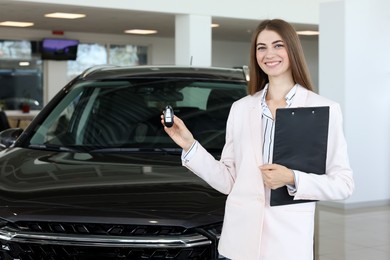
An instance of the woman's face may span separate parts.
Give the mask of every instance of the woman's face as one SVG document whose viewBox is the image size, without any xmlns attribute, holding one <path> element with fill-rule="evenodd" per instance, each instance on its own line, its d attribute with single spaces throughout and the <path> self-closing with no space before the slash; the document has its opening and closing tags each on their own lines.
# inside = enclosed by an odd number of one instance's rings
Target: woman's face
<svg viewBox="0 0 390 260">
<path fill-rule="evenodd" d="M 285 44 L 279 34 L 274 31 L 268 30 L 264 30 L 258 34 L 256 45 L 256 56 L 257 62 L 261 69 L 270 77 L 286 76 L 291 76 L 290 64 Z"/>
</svg>

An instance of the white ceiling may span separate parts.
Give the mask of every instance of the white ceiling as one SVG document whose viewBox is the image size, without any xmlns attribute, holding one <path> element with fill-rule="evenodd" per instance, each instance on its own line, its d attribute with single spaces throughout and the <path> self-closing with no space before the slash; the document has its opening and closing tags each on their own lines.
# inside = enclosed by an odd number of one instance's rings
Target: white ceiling
<svg viewBox="0 0 390 260">
<path fill-rule="evenodd" d="M 174 37 L 175 31 L 175 14 L 171 14 L 151 12 L 145 12 L 124 10 L 74 6 L 51 4 L 46 4 L 30 3 L 8 0 L 0 0 L 0 22 L 5 21 L 14 21 L 33 22 L 35 25 L 29 29 L 54 31 L 55 30 L 67 32 L 84 32 L 108 34 L 123 34 L 123 31 L 129 29 L 155 29 L 159 33 L 154 37 Z M 250 41 L 251 31 L 255 28 L 260 21 L 254 20 L 232 19 L 231 18 L 213 17 L 212 22 L 221 25 L 217 28 L 213 28 L 212 34 L 213 40 L 232 41 Z M 45 13 L 60 12 L 83 13 L 87 15 L 86 18 L 72 20 L 48 18 L 44 17 Z M 315 25 L 293 24 L 297 30 L 317 30 L 319 26 Z"/>
</svg>

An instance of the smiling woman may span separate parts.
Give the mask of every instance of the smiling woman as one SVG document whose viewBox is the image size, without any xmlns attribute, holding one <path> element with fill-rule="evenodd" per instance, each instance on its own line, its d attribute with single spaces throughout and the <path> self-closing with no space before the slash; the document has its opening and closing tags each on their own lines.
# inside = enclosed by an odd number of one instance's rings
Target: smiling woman
<svg viewBox="0 0 390 260">
<path fill-rule="evenodd" d="M 203 179 L 211 186 L 222 193 L 229 194 L 226 203 L 224 222 L 219 247 L 220 254 L 232 259 L 261 260 L 290 259 L 313 260 L 313 248 L 315 201 L 322 200 L 338 200 L 345 199 L 353 193 L 354 185 L 343 133 L 340 108 L 338 104 L 314 93 L 298 36 L 291 24 L 279 19 L 262 21 L 254 31 L 251 43 L 249 95 L 233 103 L 228 115 L 226 126 L 226 138 L 221 157 L 218 161 L 210 155 L 210 150 L 205 142 L 197 137 L 197 131 L 189 128 L 190 120 L 177 115 L 172 127 L 164 127 L 165 132 L 184 150 L 181 161 L 186 168 Z M 329 135 L 327 120 L 319 120 L 325 123 L 325 136 L 328 140 L 318 154 L 326 155 L 326 162 L 320 160 L 321 176 L 311 169 L 285 163 L 278 163 L 276 155 L 285 154 L 290 160 L 299 162 L 303 165 L 311 164 L 311 160 L 302 154 L 306 153 L 305 145 L 318 147 L 310 140 L 300 133 L 298 140 L 294 139 L 294 153 L 290 155 L 290 148 L 285 146 L 274 153 L 274 144 L 282 142 L 276 134 L 276 122 L 284 122 L 277 110 L 289 112 L 289 108 L 323 106 L 330 110 Z M 274 203 L 275 191 L 279 191 L 287 198 L 285 203 Z M 297 127 L 292 127 L 289 121 L 283 129 L 288 135 L 292 136 Z M 298 125 L 309 125 L 312 108 L 310 111 Z"/>
</svg>

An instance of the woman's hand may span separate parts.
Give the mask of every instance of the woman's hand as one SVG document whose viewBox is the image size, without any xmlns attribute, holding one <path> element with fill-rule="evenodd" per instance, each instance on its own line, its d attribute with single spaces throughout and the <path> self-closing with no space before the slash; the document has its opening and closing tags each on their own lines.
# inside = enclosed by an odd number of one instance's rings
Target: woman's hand
<svg viewBox="0 0 390 260">
<path fill-rule="evenodd" d="M 263 179 L 265 186 L 271 189 L 276 189 L 284 186 L 289 184 L 290 185 L 294 185 L 294 175 L 293 171 L 286 167 L 278 164 L 266 164 L 259 167 L 262 173 Z"/>
<path fill-rule="evenodd" d="M 174 122 L 173 126 L 169 128 L 164 125 L 164 119 L 162 114 L 161 117 L 161 123 L 163 124 L 165 132 L 171 137 L 174 142 L 182 148 L 185 152 L 189 150 L 194 142 L 195 141 L 192 134 L 185 125 L 183 121 L 178 117 L 175 114 L 174 118 Z"/>
</svg>

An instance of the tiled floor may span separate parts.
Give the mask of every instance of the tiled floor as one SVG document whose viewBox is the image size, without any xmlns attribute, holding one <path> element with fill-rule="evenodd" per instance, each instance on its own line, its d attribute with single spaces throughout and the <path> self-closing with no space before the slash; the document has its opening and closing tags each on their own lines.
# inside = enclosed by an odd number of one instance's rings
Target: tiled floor
<svg viewBox="0 0 390 260">
<path fill-rule="evenodd" d="M 375 207 L 364 209 L 344 210 L 334 209 L 324 206 L 318 205 L 317 211 L 316 244 L 315 248 L 316 260 L 390 260 L 390 206 L 379 207 Z"/>
</svg>

